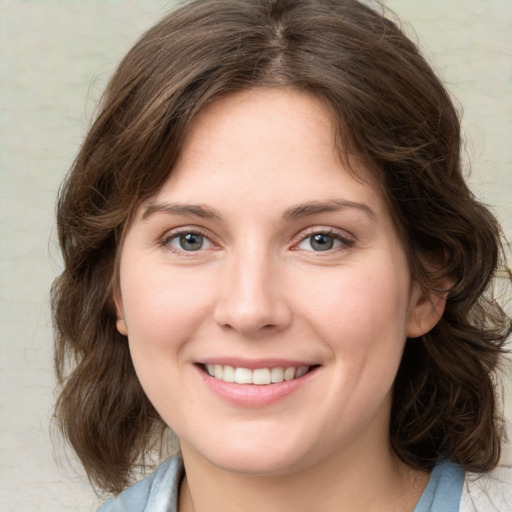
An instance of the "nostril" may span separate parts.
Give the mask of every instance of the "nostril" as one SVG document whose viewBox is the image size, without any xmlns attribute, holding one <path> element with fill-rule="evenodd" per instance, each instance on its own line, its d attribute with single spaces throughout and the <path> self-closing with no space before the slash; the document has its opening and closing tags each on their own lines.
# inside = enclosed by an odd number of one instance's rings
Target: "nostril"
<svg viewBox="0 0 512 512">
<path fill-rule="evenodd" d="M 248 336 L 259 335 L 280 330 L 289 325 L 292 314 L 288 304 L 283 296 L 279 294 L 271 287 L 265 287 L 259 282 L 260 293 L 246 291 L 249 285 L 239 291 L 240 285 L 232 293 L 229 288 L 224 291 L 225 295 L 219 299 L 215 307 L 214 317 L 216 322 L 224 331 L 232 330 Z"/>
</svg>

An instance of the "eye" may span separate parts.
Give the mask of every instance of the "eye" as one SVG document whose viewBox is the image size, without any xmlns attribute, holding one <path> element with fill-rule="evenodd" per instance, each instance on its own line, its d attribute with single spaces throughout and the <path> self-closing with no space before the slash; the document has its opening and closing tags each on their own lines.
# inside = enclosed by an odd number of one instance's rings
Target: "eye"
<svg viewBox="0 0 512 512">
<path fill-rule="evenodd" d="M 334 233 L 318 232 L 305 237 L 297 246 L 300 249 L 309 251 L 322 252 L 339 248 L 343 246 L 349 246 L 353 245 L 353 241 Z"/>
<path fill-rule="evenodd" d="M 202 233 L 190 231 L 182 231 L 184 232 L 175 233 L 165 238 L 162 243 L 164 245 L 169 247 L 176 252 L 193 252 L 211 248 L 213 243 L 204 235 Z"/>
</svg>

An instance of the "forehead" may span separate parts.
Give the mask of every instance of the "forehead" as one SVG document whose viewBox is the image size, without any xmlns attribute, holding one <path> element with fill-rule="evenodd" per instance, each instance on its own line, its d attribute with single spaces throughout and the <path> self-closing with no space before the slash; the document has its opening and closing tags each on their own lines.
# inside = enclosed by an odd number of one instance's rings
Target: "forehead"
<svg viewBox="0 0 512 512">
<path fill-rule="evenodd" d="M 298 152 L 304 149 L 304 145 L 314 142 L 316 147 L 328 153 L 332 153 L 334 149 L 334 134 L 332 120 L 328 110 L 322 101 L 304 92 L 288 88 L 252 89 L 224 97 L 210 104 L 199 113 L 191 124 L 183 149 L 182 158 L 177 168 L 186 164 L 187 159 L 192 158 L 197 161 L 203 154 L 209 158 L 224 151 L 226 157 L 228 151 L 246 152 L 254 160 L 256 154 L 260 152 L 278 159 L 284 155 L 284 150 Z"/>
<path fill-rule="evenodd" d="M 284 88 L 280 89 L 255 89 L 231 95 L 214 102 L 200 112 L 191 125 L 179 160 L 157 197 L 168 196 L 189 203 L 208 201 L 219 202 L 227 208 L 233 201 L 233 194 L 244 198 L 253 208 L 286 207 L 293 203 L 313 200 L 329 200 L 333 197 L 350 200 L 356 198 L 381 207 L 380 193 L 370 183 L 372 179 L 368 171 L 354 160 L 352 167 L 357 173 L 357 178 L 340 158 L 339 149 L 335 145 L 335 126 L 329 109 L 320 99 L 305 92 Z"/>
</svg>

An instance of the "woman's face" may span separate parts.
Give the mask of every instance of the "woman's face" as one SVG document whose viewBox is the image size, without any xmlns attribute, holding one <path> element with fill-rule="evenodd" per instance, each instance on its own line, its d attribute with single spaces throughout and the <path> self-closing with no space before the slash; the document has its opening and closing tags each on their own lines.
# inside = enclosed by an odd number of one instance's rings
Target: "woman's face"
<svg viewBox="0 0 512 512">
<path fill-rule="evenodd" d="M 199 114 L 191 128 L 180 162 L 156 197 L 142 205 L 125 238 L 120 260 L 120 289 L 116 299 L 120 316 L 119 330 L 127 335 L 134 365 L 145 392 L 168 425 L 178 434 L 184 455 L 231 471 L 259 474 L 278 474 L 309 467 L 335 457 L 350 457 L 388 449 L 388 428 L 392 386 L 407 336 L 418 336 L 431 327 L 422 293 L 411 280 L 404 252 L 385 203 L 375 187 L 353 178 L 336 157 L 331 120 L 322 102 L 304 93 L 283 89 L 246 91 L 215 102 Z"/>
</svg>

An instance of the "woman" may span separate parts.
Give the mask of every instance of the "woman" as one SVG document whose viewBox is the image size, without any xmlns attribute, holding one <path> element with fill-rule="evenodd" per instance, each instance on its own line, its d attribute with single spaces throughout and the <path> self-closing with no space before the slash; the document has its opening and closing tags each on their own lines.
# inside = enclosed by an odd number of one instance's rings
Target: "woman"
<svg viewBox="0 0 512 512">
<path fill-rule="evenodd" d="M 459 119 L 445 90 L 414 46 L 390 20 L 355 0 L 201 0 L 184 5 L 147 32 L 122 61 L 103 98 L 102 106 L 62 190 L 58 208 L 58 227 L 66 268 L 53 287 L 58 377 L 62 387 L 57 408 L 59 422 L 95 485 L 116 495 L 125 489 L 166 426 L 178 436 L 181 454 L 165 461 L 155 473 L 106 503 L 101 511 L 332 510 L 469 510 L 511 506 L 507 473 L 471 484 L 471 474 L 488 474 L 498 463 L 502 435 L 493 382 L 510 324 L 488 291 L 500 259 L 500 230 L 494 218 L 470 193 L 461 175 Z"/>
</svg>

